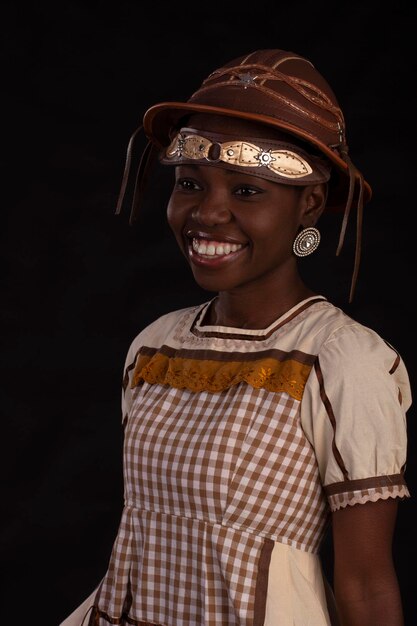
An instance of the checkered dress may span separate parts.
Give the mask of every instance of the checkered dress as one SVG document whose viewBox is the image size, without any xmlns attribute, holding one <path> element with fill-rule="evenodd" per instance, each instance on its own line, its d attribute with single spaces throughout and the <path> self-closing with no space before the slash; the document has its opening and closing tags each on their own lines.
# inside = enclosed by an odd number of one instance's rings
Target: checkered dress
<svg viewBox="0 0 417 626">
<path fill-rule="evenodd" d="M 168 314 L 149 326 L 132 343 L 126 362 L 123 401 L 125 432 L 124 458 L 125 506 L 107 572 L 99 587 L 90 621 L 93 625 L 124 624 L 170 626 L 262 626 L 268 619 L 268 595 L 275 586 L 268 572 L 274 547 L 281 544 L 316 557 L 331 510 L 359 501 L 408 495 L 401 470 L 404 463 L 404 432 L 397 422 L 394 427 L 400 444 L 377 473 L 354 468 L 337 435 L 351 426 L 337 426 L 339 396 L 329 399 L 319 357 L 326 361 L 326 346 L 341 329 L 353 327 L 358 335 L 371 333 L 371 339 L 395 362 L 396 352 L 372 332 L 351 321 L 322 297 L 307 299 L 266 330 L 245 330 L 201 325 L 209 303 Z M 407 383 L 399 376 L 393 386 L 398 416 L 403 410 L 397 390 L 407 395 Z M 329 624 L 327 610 L 321 603 L 322 620 L 314 625 Z M 402 361 L 394 370 L 404 376 Z M 333 391 L 334 382 L 329 379 L 329 389 Z M 315 421 L 310 414 L 315 405 Z"/>
</svg>

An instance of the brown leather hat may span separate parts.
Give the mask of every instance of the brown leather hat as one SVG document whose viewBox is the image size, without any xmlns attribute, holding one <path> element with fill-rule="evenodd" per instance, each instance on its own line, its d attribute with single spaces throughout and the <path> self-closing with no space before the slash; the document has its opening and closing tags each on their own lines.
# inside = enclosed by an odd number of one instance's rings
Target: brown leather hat
<svg viewBox="0 0 417 626">
<path fill-rule="evenodd" d="M 255 51 L 235 59 L 210 74 L 187 102 L 162 102 L 150 107 L 144 114 L 143 124 L 133 135 L 129 144 L 124 175 L 116 213 L 120 212 L 126 187 L 131 157 L 132 142 L 137 132 L 142 128 L 149 141 L 142 155 L 138 171 L 131 216 L 133 222 L 145 182 L 150 163 L 155 159 L 155 154 L 170 144 L 174 135 L 193 113 L 213 114 L 248 120 L 279 129 L 303 141 L 305 146 L 327 158 L 332 165 L 326 209 L 345 210 L 336 255 L 342 249 L 351 206 L 357 205 L 357 233 L 355 259 L 350 296 L 352 301 L 360 260 L 362 217 L 363 204 L 371 199 L 371 188 L 350 158 L 346 138 L 345 120 L 334 93 L 328 83 L 309 60 L 293 52 L 276 49 L 265 49 Z"/>
<path fill-rule="evenodd" d="M 268 49 L 256 51 L 228 62 L 225 66 L 212 72 L 187 102 L 163 102 L 148 108 L 143 119 L 143 129 L 148 138 L 160 148 L 167 146 L 172 138 L 172 130 L 178 128 L 183 118 L 195 112 L 241 118 L 281 129 L 311 144 L 328 158 L 336 168 L 333 183 L 329 189 L 327 209 L 337 209 L 346 207 L 350 184 L 363 182 L 363 203 L 371 198 L 371 188 L 351 162 L 347 154 L 346 134 L 344 117 L 336 98 L 330 86 L 309 60 L 295 53 L 281 50 Z"/>
</svg>

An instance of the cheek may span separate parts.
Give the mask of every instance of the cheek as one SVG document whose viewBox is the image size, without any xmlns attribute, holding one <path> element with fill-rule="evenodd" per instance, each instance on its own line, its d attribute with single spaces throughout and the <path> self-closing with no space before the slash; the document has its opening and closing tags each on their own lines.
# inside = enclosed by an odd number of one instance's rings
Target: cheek
<svg viewBox="0 0 417 626">
<path fill-rule="evenodd" d="M 175 222 L 175 214 L 173 209 L 172 202 L 173 201 L 169 200 L 166 211 L 167 221 L 170 227 L 173 228 L 173 226 Z"/>
<path fill-rule="evenodd" d="M 177 204 L 171 197 L 168 203 L 167 208 L 166 217 L 167 215 L 167 221 L 180 247 L 183 247 L 183 231 L 185 219 L 184 211 L 178 208 Z"/>
<path fill-rule="evenodd" d="M 293 239 L 293 233 L 296 233 L 297 227 L 290 218 L 276 215 L 266 215 L 258 214 L 254 219 L 242 221 L 241 226 L 242 230 L 249 234 L 250 238 L 254 241 L 267 243 L 271 241 L 280 242 L 285 242 Z"/>
<path fill-rule="evenodd" d="M 251 224 L 242 225 L 242 228 L 253 242 L 253 253 L 258 257 L 265 260 L 273 258 L 281 260 L 292 256 L 292 248 L 294 239 L 298 229 L 298 223 L 288 211 L 284 216 L 282 211 L 274 213 L 270 213 L 266 215 L 259 213 L 256 219 L 251 221 Z"/>
<path fill-rule="evenodd" d="M 176 204 L 172 197 L 171 197 L 168 203 L 167 208 L 167 220 L 170 227 L 175 231 L 180 227 L 181 217 L 181 212 L 176 206 Z"/>
</svg>

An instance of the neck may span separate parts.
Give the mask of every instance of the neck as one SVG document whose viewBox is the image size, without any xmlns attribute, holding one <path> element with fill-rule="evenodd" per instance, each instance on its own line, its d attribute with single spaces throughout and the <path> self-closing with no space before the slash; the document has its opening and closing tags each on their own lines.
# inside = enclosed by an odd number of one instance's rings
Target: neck
<svg viewBox="0 0 417 626">
<path fill-rule="evenodd" d="M 207 313 L 207 324 L 252 329 L 261 329 L 266 328 L 282 315 L 303 300 L 316 294 L 301 282 L 286 290 L 252 290 L 248 287 L 225 292 L 220 292 Z"/>
</svg>

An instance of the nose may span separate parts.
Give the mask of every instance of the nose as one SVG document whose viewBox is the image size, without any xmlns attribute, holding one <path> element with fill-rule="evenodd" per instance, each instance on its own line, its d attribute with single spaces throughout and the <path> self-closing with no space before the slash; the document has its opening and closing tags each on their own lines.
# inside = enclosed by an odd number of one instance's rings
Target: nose
<svg viewBox="0 0 417 626">
<path fill-rule="evenodd" d="M 215 193 L 207 193 L 202 197 L 200 199 L 198 204 L 193 211 L 193 218 L 199 223 L 211 227 L 220 224 L 226 224 L 231 220 L 232 216 L 230 209 L 228 208 L 227 201 L 223 194 L 213 192 Z"/>
</svg>

